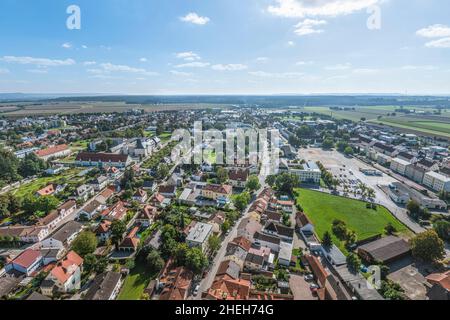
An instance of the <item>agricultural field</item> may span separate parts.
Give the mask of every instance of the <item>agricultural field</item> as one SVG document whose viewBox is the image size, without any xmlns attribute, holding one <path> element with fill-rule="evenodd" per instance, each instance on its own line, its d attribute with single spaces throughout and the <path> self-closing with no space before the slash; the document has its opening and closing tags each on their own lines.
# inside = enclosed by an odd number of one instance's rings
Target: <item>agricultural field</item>
<svg viewBox="0 0 450 320">
<path fill-rule="evenodd" d="M 144 110 L 148 112 L 164 111 L 183 110 L 208 109 L 217 108 L 223 109 L 229 107 L 229 105 L 221 104 L 208 104 L 204 103 L 182 104 L 129 104 L 125 102 L 75 102 L 67 101 L 55 102 L 32 103 L 19 103 L 15 104 L 11 103 L 5 104 L 0 104 L 0 113 L 6 117 L 15 117 L 15 118 L 27 116 L 39 115 L 68 114 L 111 113 L 117 112 L 122 113 L 134 109 Z"/>
<path fill-rule="evenodd" d="M 332 232 L 332 222 L 336 219 L 344 221 L 349 229 L 355 232 L 359 241 L 384 233 L 385 226 L 390 223 L 396 228 L 399 233 L 407 235 L 411 232 L 385 208 L 381 206 L 377 206 L 376 210 L 367 208 L 365 202 L 336 196 L 305 189 L 296 189 L 297 199 L 297 203 L 301 205 L 304 211 L 313 223 L 318 236 L 322 237 L 327 230 L 332 234 L 333 243 L 341 249 L 344 254 L 347 253 L 344 243 L 337 239 Z"/>
<path fill-rule="evenodd" d="M 372 122 L 391 126 L 399 128 L 412 130 L 414 131 L 421 132 L 433 135 L 442 136 L 450 138 L 450 117 L 446 116 L 426 116 L 422 117 L 418 116 L 397 116 L 395 117 L 383 117 L 380 119 Z"/>
</svg>

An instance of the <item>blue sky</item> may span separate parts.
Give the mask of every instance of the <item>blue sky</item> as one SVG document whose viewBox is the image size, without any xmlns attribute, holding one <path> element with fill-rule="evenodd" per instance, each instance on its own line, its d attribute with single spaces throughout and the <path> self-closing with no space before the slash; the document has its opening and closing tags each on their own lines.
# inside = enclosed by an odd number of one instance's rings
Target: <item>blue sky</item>
<svg viewBox="0 0 450 320">
<path fill-rule="evenodd" d="M 52 93 L 157 94 L 206 94 L 365 93 L 450 94 L 450 2 L 446 0 L 187 0 L 57 0 L 1 0 L 0 5 L 0 92 Z M 68 30 L 66 8 L 71 5 L 78 5 L 81 11 L 81 30 Z M 367 21 L 373 12 L 380 13 L 380 29 L 368 29 Z"/>
</svg>

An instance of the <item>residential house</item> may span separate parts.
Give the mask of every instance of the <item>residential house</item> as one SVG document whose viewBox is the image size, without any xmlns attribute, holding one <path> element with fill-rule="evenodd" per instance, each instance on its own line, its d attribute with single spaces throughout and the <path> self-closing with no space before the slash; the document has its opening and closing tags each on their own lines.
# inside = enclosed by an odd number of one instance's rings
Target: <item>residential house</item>
<svg viewBox="0 0 450 320">
<path fill-rule="evenodd" d="M 233 187 L 240 188 L 245 188 L 247 181 L 249 177 L 249 170 L 247 169 L 238 169 L 234 170 L 230 170 L 228 175 L 229 177 L 229 182 Z"/>
<path fill-rule="evenodd" d="M 153 206 L 156 206 L 157 208 L 161 208 L 163 209 L 167 207 L 171 203 L 171 199 L 169 198 L 164 197 L 162 194 L 158 193 L 155 193 L 150 200 L 150 204 Z"/>
<path fill-rule="evenodd" d="M 83 229 L 83 225 L 75 221 L 69 221 L 53 234 L 46 239 L 41 242 L 41 248 L 46 249 L 67 249 L 71 244 L 76 237 Z"/>
<path fill-rule="evenodd" d="M 278 253 L 280 250 L 281 239 L 279 237 L 264 233 L 258 232 L 256 232 L 254 236 L 254 243 L 256 246 L 267 247 L 271 249 L 274 252 Z"/>
<path fill-rule="evenodd" d="M 49 234 L 49 230 L 47 226 L 43 226 L 39 227 L 35 226 L 13 226 L 7 227 L 0 228 L 0 236 L 7 237 L 19 238 L 21 242 L 28 243 L 37 243 L 41 241 L 46 238 Z"/>
<path fill-rule="evenodd" d="M 192 272 L 183 267 L 179 267 L 172 269 L 169 262 L 166 267 L 161 276 L 159 280 L 159 286 L 163 288 L 160 296 L 160 300 L 176 300 L 174 301 L 186 300 L 189 295 L 189 293 L 194 275 Z"/>
<path fill-rule="evenodd" d="M 244 237 L 249 240 L 253 242 L 254 234 L 262 230 L 262 226 L 261 225 L 257 220 L 250 218 L 244 218 L 239 224 L 237 230 L 237 236 L 240 237 Z"/>
<path fill-rule="evenodd" d="M 163 185 L 159 187 L 158 192 L 166 198 L 175 198 L 176 196 L 176 186 L 174 185 Z"/>
<path fill-rule="evenodd" d="M 78 254 L 73 251 L 70 251 L 65 258 L 58 262 L 56 266 L 52 269 L 47 277 L 41 286 L 41 290 L 44 295 L 48 296 L 52 296 L 55 291 L 65 293 L 71 292 L 80 289 L 81 285 L 81 279 L 83 260 Z"/>
<path fill-rule="evenodd" d="M 230 277 L 234 279 L 238 279 L 241 270 L 239 265 L 233 261 L 231 260 L 225 260 L 220 263 L 216 276 L 220 276 L 227 275 Z"/>
<path fill-rule="evenodd" d="M 187 243 L 189 247 L 197 247 L 201 248 L 203 252 L 205 252 L 208 246 L 208 240 L 209 238 L 212 234 L 212 230 L 213 226 L 210 224 L 199 222 L 197 222 L 190 231 L 186 239 L 186 243 Z"/>
<path fill-rule="evenodd" d="M 115 300 L 120 290 L 122 283 L 121 275 L 122 274 L 110 271 L 102 274 L 98 275 L 94 278 L 93 283 L 89 288 L 83 300 L 97 300 L 102 301 Z"/>
<path fill-rule="evenodd" d="M 220 205 L 224 205 L 228 203 L 229 203 L 230 200 L 232 195 L 232 188 L 234 188 L 230 185 L 221 185 L 207 184 L 202 190 L 201 194 L 204 198 L 215 201 Z"/>
<path fill-rule="evenodd" d="M 50 232 L 59 226 L 61 222 L 62 222 L 69 216 L 74 213 L 77 207 L 75 200 L 69 200 L 62 205 L 56 210 L 55 210 L 50 213 L 45 217 L 40 219 L 39 220 L 36 225 L 39 226 L 47 226 Z"/>
<path fill-rule="evenodd" d="M 94 189 L 91 185 L 90 185 L 85 184 L 78 187 L 75 192 L 75 195 L 77 199 L 83 201 L 81 202 L 85 202 L 89 199 L 95 194 Z"/>
<path fill-rule="evenodd" d="M 157 208 L 150 205 L 146 205 L 138 214 L 135 220 L 136 224 L 140 224 L 142 227 L 146 228 L 150 227 L 153 223 L 154 220 L 158 213 L 158 212 Z"/>
<path fill-rule="evenodd" d="M 430 285 L 427 291 L 427 295 L 430 300 L 434 300 L 449 301 L 450 299 L 450 271 L 447 271 L 443 273 L 437 273 L 428 275 L 426 278 Z"/>
<path fill-rule="evenodd" d="M 103 208 L 102 204 L 96 200 L 93 200 L 87 204 L 79 211 L 78 216 L 80 218 L 85 218 L 89 220 L 93 219 Z"/>
<path fill-rule="evenodd" d="M 275 236 L 279 237 L 281 239 L 286 242 L 291 242 L 293 241 L 294 233 L 294 229 L 286 226 L 280 223 L 274 222 L 268 222 L 265 226 L 263 230 L 264 233 Z"/>
<path fill-rule="evenodd" d="M 104 189 L 108 186 L 109 182 L 109 178 L 106 176 L 102 175 L 98 177 L 92 182 L 92 186 L 93 185 L 95 191 L 100 191 Z"/>
<path fill-rule="evenodd" d="M 136 252 L 138 248 L 140 241 L 139 236 L 138 238 L 137 233 L 139 230 L 139 226 L 135 226 L 123 240 L 120 244 L 119 246 L 119 250 L 122 251 Z"/>
<path fill-rule="evenodd" d="M 288 267 L 291 265 L 292 252 L 293 248 L 293 243 L 291 242 L 286 242 L 282 241 L 280 244 L 280 250 L 278 256 L 278 263 L 283 266 Z"/>
<path fill-rule="evenodd" d="M 248 300 L 250 292 L 251 283 L 249 279 L 243 279 L 242 277 L 238 279 L 234 279 L 228 276 L 227 274 L 216 279 L 208 291 L 202 295 L 202 298 L 206 300 Z"/>
<path fill-rule="evenodd" d="M 427 159 L 422 159 L 416 163 L 417 166 L 423 169 L 427 172 L 431 171 L 435 171 L 439 170 L 439 165 L 437 162 L 431 161 Z"/>
<path fill-rule="evenodd" d="M 113 221 L 116 220 L 120 220 L 122 221 L 126 219 L 127 213 L 128 211 L 124 203 L 125 202 L 119 201 L 117 203 L 110 207 L 102 211 L 101 216 L 105 219 Z"/>
<path fill-rule="evenodd" d="M 111 226 L 112 222 L 108 220 L 104 220 L 100 222 L 95 231 L 96 234 L 98 238 L 101 242 L 105 242 L 106 241 L 110 238 L 112 233 L 111 230 Z"/>
<path fill-rule="evenodd" d="M 426 170 L 421 167 L 414 164 L 409 166 L 408 166 L 405 173 L 406 177 L 407 177 L 413 181 L 418 182 L 416 183 L 422 184 L 423 182 L 426 171 Z"/>
<path fill-rule="evenodd" d="M 56 193 L 57 185 L 53 184 L 51 184 L 47 186 L 37 191 L 36 191 L 35 195 L 38 197 L 41 197 L 53 195 Z"/>
<path fill-rule="evenodd" d="M 147 201 L 148 197 L 148 196 L 147 192 L 142 189 L 138 189 L 133 196 L 133 200 L 141 203 L 145 203 Z"/>
</svg>

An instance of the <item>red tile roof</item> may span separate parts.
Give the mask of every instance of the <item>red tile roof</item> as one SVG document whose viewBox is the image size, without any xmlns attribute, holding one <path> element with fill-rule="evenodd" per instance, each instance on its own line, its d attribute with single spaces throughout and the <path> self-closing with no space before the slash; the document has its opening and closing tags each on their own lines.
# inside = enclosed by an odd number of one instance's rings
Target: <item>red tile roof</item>
<svg viewBox="0 0 450 320">
<path fill-rule="evenodd" d="M 50 156 L 57 153 L 64 151 L 68 149 L 68 146 L 65 144 L 61 144 L 63 145 L 59 145 L 45 149 L 41 150 L 39 150 L 35 152 L 38 157 L 45 157 Z"/>
<path fill-rule="evenodd" d="M 54 184 L 51 184 L 35 192 L 41 196 L 44 196 L 51 195 L 55 192 L 55 188 L 56 189 Z"/>
<path fill-rule="evenodd" d="M 210 191 L 217 193 L 223 194 L 227 194 L 227 195 L 232 193 L 232 186 L 228 185 L 218 185 L 210 184 L 206 186 L 205 186 L 203 190 Z"/>
<path fill-rule="evenodd" d="M 117 154 L 107 153 L 95 153 L 81 152 L 76 156 L 76 161 L 95 162 L 109 163 L 110 162 L 122 163 L 126 163 L 128 159 L 128 155 Z"/>
<path fill-rule="evenodd" d="M 18 256 L 13 260 L 13 263 L 21 266 L 25 268 L 28 268 L 39 259 L 41 258 L 41 254 L 40 251 L 31 249 L 27 249 Z"/>
<path fill-rule="evenodd" d="M 62 284 L 66 283 L 66 282 L 75 272 L 83 263 L 83 259 L 77 254 L 73 251 L 70 251 L 64 259 L 56 265 L 56 267 L 52 269 L 51 274 L 56 279 Z"/>
</svg>

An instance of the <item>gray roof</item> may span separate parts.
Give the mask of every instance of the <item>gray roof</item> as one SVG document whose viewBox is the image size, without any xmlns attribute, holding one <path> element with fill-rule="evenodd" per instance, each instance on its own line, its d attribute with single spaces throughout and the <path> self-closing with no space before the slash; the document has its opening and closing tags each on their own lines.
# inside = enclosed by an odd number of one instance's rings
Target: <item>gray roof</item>
<svg viewBox="0 0 450 320">
<path fill-rule="evenodd" d="M 113 292 L 121 278 L 121 274 L 114 272 L 107 272 L 96 276 L 93 282 L 85 296 L 84 300 L 109 300 Z"/>
<path fill-rule="evenodd" d="M 21 279 L 20 278 L 10 277 L 4 277 L 0 278 L 0 299 L 5 296 L 6 296 L 14 290 L 19 283 Z"/>
<path fill-rule="evenodd" d="M 255 264 L 260 265 L 262 266 L 264 262 L 264 257 L 260 255 L 252 254 L 254 253 L 249 253 L 246 258 L 245 261 L 251 263 Z"/>
<path fill-rule="evenodd" d="M 366 252 L 372 256 L 372 258 L 378 261 L 383 262 L 407 253 L 411 250 L 410 245 L 404 240 L 400 238 L 393 236 L 388 236 L 361 246 L 358 249 Z"/>
<path fill-rule="evenodd" d="M 46 301 L 51 300 L 50 298 L 41 294 L 37 292 L 32 292 L 31 295 L 26 298 L 26 300 L 37 301 Z"/>
<path fill-rule="evenodd" d="M 83 226 L 83 225 L 75 221 L 69 221 L 62 227 L 51 236 L 50 238 L 63 242 L 63 243 L 69 238 L 75 234 L 80 232 L 82 230 Z"/>
<path fill-rule="evenodd" d="M 200 243 L 204 243 L 208 236 L 211 232 L 212 228 L 212 225 L 210 224 L 205 223 L 197 222 L 193 228 L 191 230 L 186 240 L 189 241 Z"/>
<path fill-rule="evenodd" d="M 333 262 L 337 266 L 346 264 L 346 258 L 344 254 L 340 251 L 340 249 L 333 244 L 331 247 L 323 247 L 323 249 L 325 252 L 327 256 L 327 258 L 330 258 Z"/>
<path fill-rule="evenodd" d="M 220 265 L 219 267 L 216 275 L 219 276 L 227 274 L 228 275 L 234 279 L 238 279 L 239 278 L 240 270 L 240 266 L 235 262 L 231 260 L 227 260 L 229 261 L 223 261 Z"/>
</svg>

